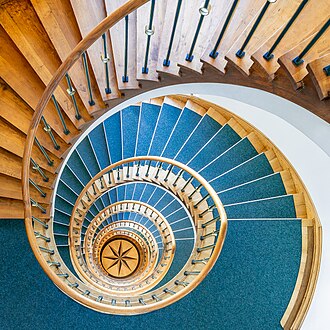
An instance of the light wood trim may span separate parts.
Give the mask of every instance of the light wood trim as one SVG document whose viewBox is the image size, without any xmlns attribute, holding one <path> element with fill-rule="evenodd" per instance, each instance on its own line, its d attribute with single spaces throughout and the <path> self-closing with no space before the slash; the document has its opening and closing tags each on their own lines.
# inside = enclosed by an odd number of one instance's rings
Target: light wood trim
<svg viewBox="0 0 330 330">
<path fill-rule="evenodd" d="M 273 53 L 274 57 L 270 61 L 266 61 L 263 56 L 270 48 L 274 43 L 283 29 L 281 29 L 269 38 L 252 56 L 252 58 L 258 66 L 264 73 L 269 75 L 273 79 L 276 72 L 280 67 L 277 59 L 292 49 L 297 45 L 318 31 L 328 18 L 328 13 L 330 9 L 330 5 L 328 1 L 309 0 L 301 12 L 291 26 Z"/>
<path fill-rule="evenodd" d="M 93 44 L 96 40 L 100 38 L 104 31 L 105 31 L 118 22 L 122 17 L 135 10 L 148 0 L 130 0 L 117 10 L 112 13 L 91 31 L 74 49 L 67 59 L 60 66 L 46 88 L 43 95 L 39 101 L 34 114 L 26 141 L 23 160 L 23 170 L 22 179 L 23 191 L 24 213 L 26 230 L 29 241 L 36 258 L 49 278 L 64 292 L 65 292 L 75 300 L 93 309 L 116 312 L 118 308 L 112 308 L 101 303 L 92 301 L 87 297 L 81 295 L 73 289 L 68 287 L 65 283 L 61 281 L 55 273 L 51 271 L 42 253 L 34 243 L 35 237 L 31 220 L 32 212 L 30 202 L 29 175 L 30 160 L 35 136 L 43 111 L 47 105 L 53 92 L 65 74 L 70 68 L 80 57 L 83 52 Z M 127 308 L 125 312 L 127 313 Z"/>
<path fill-rule="evenodd" d="M 265 153 L 265 155 L 267 158 L 274 172 L 279 172 L 283 170 L 283 168 L 279 160 L 276 156 L 275 152 L 272 150 L 267 150 Z"/>
<path fill-rule="evenodd" d="M 302 250 L 300 266 L 296 283 L 294 290 L 289 303 L 280 323 L 285 330 L 295 330 L 300 328 L 309 308 L 311 301 L 310 297 L 313 296 L 319 271 L 321 252 L 321 248 L 322 230 L 320 226 L 315 226 L 315 219 L 302 219 L 302 234 L 303 238 L 302 243 Z"/>
<path fill-rule="evenodd" d="M 176 108 L 178 108 L 182 110 L 185 106 L 185 102 L 173 97 L 169 96 L 165 96 L 164 99 L 163 104 L 167 104 L 172 106 Z"/>
<path fill-rule="evenodd" d="M 219 112 L 212 107 L 209 107 L 207 113 L 205 113 L 215 120 L 221 125 L 223 126 L 224 125 L 227 123 L 227 119 Z"/>
<path fill-rule="evenodd" d="M 242 138 L 244 138 L 247 134 L 246 130 L 234 119 L 232 117 L 228 122 L 227 124 Z"/>
<path fill-rule="evenodd" d="M 287 194 L 295 194 L 296 192 L 296 188 L 289 169 L 287 169 L 285 170 L 280 172 L 281 178 L 285 188 Z"/>
<path fill-rule="evenodd" d="M 304 62 L 299 66 L 295 66 L 292 61 L 295 57 L 299 55 L 302 50 L 306 47 L 316 34 L 313 35 L 303 41 L 293 49 L 281 56 L 278 60 L 280 64 L 285 70 L 292 82 L 295 88 L 299 88 L 304 85 L 299 84 L 308 74 L 307 67 L 306 69 L 307 64 L 325 55 L 329 52 L 330 46 L 330 29 L 327 29 L 306 55 L 304 57 Z"/>
<path fill-rule="evenodd" d="M 324 100 L 326 98 L 330 97 L 330 76 L 327 76 L 323 70 L 323 68 L 329 65 L 330 65 L 330 53 L 326 55 L 311 62 L 307 65 L 307 69 L 312 78 L 314 84 L 318 93 L 320 100 Z"/>
<path fill-rule="evenodd" d="M 215 105 L 209 102 L 193 96 L 189 98 L 196 103 L 205 107 L 210 106 L 217 112 L 227 116 L 229 114 L 248 132 L 252 132 L 254 137 L 258 138 L 259 152 L 263 150 L 274 172 L 280 172 L 284 180 L 285 188 L 295 193 L 293 195 L 297 216 L 302 218 L 302 226 L 312 226 L 314 232 L 315 240 L 302 243 L 308 245 L 308 252 L 313 251 L 312 264 L 309 272 L 305 268 L 305 280 L 300 284 L 296 284 L 296 289 L 302 292 L 298 294 L 304 296 L 302 303 L 296 299 L 294 310 L 292 307 L 294 302 L 290 305 L 285 313 L 293 315 L 290 316 L 294 322 L 295 326 L 289 329 L 299 329 L 307 313 L 312 300 L 316 285 L 320 264 L 322 240 L 322 230 L 320 221 L 315 207 L 307 189 L 292 165 L 281 152 L 265 135 L 252 125 L 243 120 L 235 114 L 219 106 Z M 292 183 L 288 176 L 288 172 L 292 179 Z M 257 141 L 253 138 L 252 140 Z"/>
<path fill-rule="evenodd" d="M 233 45 L 225 57 L 226 60 L 231 62 L 234 66 L 244 74 L 249 75 L 253 62 L 251 55 L 259 48 L 262 43 L 277 31 L 282 28 L 284 24 L 288 21 L 300 4 L 301 0 L 292 0 L 290 1 L 278 1 L 271 3 L 269 7 L 245 49 L 245 56 L 242 58 L 237 58 L 236 53 L 244 42 L 247 36 L 250 32 L 254 23 L 255 23 L 257 17 L 250 21 L 245 30 L 234 42 Z"/>
<path fill-rule="evenodd" d="M 209 56 L 209 55 L 215 44 L 226 19 L 233 1 L 229 0 L 226 1 L 227 8 L 223 12 L 219 18 L 219 24 L 207 48 L 202 56 L 201 61 L 210 65 L 221 74 L 225 74 L 227 70 L 227 61 L 225 56 L 231 48 L 233 44 L 241 35 L 246 30 L 249 23 L 254 20 L 257 14 L 261 9 L 265 2 L 264 0 L 251 0 L 239 1 L 234 13 L 221 42 L 218 48 L 219 55 L 214 59 Z"/>
<path fill-rule="evenodd" d="M 198 173 L 186 165 L 174 160 L 162 157 L 154 156 L 140 156 L 121 160 L 105 168 L 92 178 L 83 189 L 78 197 L 72 212 L 70 223 L 75 221 L 76 211 L 79 207 L 79 203 L 84 197 L 91 187 L 92 183 L 103 177 L 108 172 L 124 164 L 142 161 L 154 161 L 169 164 L 184 170 L 188 174 L 195 178 L 202 185 L 209 195 L 218 211 L 221 220 L 221 224 L 216 244 L 206 265 L 201 269 L 199 274 L 193 278 L 189 285 L 185 287 L 174 295 L 164 300 L 145 306 L 133 307 L 130 312 L 126 308 L 111 306 L 102 306 L 102 308 L 98 309 L 109 313 L 117 311 L 118 314 L 132 314 L 132 312 L 138 314 L 153 311 L 171 304 L 179 300 L 193 290 L 206 276 L 213 267 L 219 256 L 222 249 L 226 234 L 228 224 L 225 209 L 217 194 L 209 183 Z M 72 246 L 69 248 L 73 249 L 70 254 L 74 257 L 74 249 Z M 73 236 L 73 229 L 71 225 L 70 230 L 70 235 Z M 94 302 L 90 302 L 92 305 Z"/>
<path fill-rule="evenodd" d="M 207 113 L 207 109 L 206 109 L 203 107 L 195 103 L 188 99 L 186 102 L 185 107 L 186 108 L 187 108 L 193 111 L 202 116 L 206 113 Z"/>
<path fill-rule="evenodd" d="M 165 234 L 170 234 L 169 239 L 164 239 L 163 235 L 161 236 L 164 246 L 167 241 L 171 242 L 171 252 L 170 259 L 166 261 L 167 266 L 162 269 L 162 275 L 156 276 L 155 280 L 150 278 L 153 272 L 159 268 L 158 266 L 146 275 L 143 279 L 143 281 L 149 279 L 150 283 L 146 285 L 136 287 L 134 290 L 130 290 L 123 292 L 119 292 L 115 289 L 108 289 L 98 283 L 95 283 L 84 271 L 79 262 L 73 245 L 70 246 L 70 255 L 73 260 L 73 264 L 77 272 L 82 275 L 85 279 L 93 285 L 113 295 L 118 296 L 124 293 L 125 295 L 130 294 L 140 294 L 151 289 L 163 279 L 171 265 L 174 257 L 176 246 L 174 234 L 169 223 L 163 215 L 153 207 L 143 202 L 131 200 L 123 200 L 110 205 L 100 211 L 89 224 L 85 234 L 84 245 L 86 251 L 88 248 L 88 237 L 95 232 L 98 227 L 99 218 L 108 210 L 122 204 L 134 204 L 142 206 L 152 211 L 160 220 L 156 221 L 155 218 L 145 215 L 150 221 L 154 223 L 156 227 L 158 223 L 162 222 L 166 225 L 164 227 L 169 231 Z M 88 256 L 86 256 L 86 262 L 90 271 L 96 276 L 97 276 L 96 272 L 94 271 Z M 70 227 L 69 238 L 73 241 L 74 237 L 72 225 Z M 69 223 L 72 224 L 75 217 L 74 214 Z M 164 250 L 161 255 L 161 260 L 159 263 L 162 263 Z M 78 197 L 75 207 L 79 204 L 80 200 Z M 110 214 L 125 212 L 118 210 L 118 212 L 113 212 Z M 140 214 L 144 214 L 142 212 L 132 211 Z M 126 222 L 131 222 L 130 220 L 124 220 Z M 132 286 L 131 283 L 126 286 Z M 92 229 L 94 225 L 96 229 Z M 150 231 L 146 228 L 147 231 Z"/>
</svg>

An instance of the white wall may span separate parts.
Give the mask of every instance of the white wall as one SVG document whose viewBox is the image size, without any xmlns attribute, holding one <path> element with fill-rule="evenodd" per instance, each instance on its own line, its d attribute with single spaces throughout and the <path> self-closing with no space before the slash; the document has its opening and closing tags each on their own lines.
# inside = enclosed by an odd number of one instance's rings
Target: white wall
<svg viewBox="0 0 330 330">
<path fill-rule="evenodd" d="M 194 83 L 167 87 L 145 93 L 122 103 L 97 120 L 80 138 L 77 142 L 81 140 L 97 125 L 107 117 L 130 104 L 153 97 L 169 94 L 194 94 L 224 107 L 245 119 L 261 131 L 279 148 L 292 164 L 304 182 L 310 194 L 318 212 L 323 228 L 323 242 L 321 270 L 314 298 L 312 304 L 302 328 L 306 330 L 320 330 L 329 329 L 330 319 L 329 307 L 330 303 L 330 173 L 330 125 L 303 108 L 291 102 L 269 93 L 246 87 L 224 84 L 212 84 Z"/>
</svg>

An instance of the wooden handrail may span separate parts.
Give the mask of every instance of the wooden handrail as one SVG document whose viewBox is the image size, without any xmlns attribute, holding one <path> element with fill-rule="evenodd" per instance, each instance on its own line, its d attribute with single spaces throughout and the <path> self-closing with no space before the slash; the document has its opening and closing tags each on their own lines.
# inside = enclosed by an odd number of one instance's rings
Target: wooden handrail
<svg viewBox="0 0 330 330">
<path fill-rule="evenodd" d="M 217 240 L 212 253 L 206 265 L 190 284 L 174 295 L 164 300 L 145 306 L 133 306 L 129 311 L 125 308 L 114 306 L 103 305 L 99 310 L 106 312 L 114 312 L 112 307 L 115 307 L 117 313 L 127 314 L 138 313 L 136 314 L 152 311 L 169 305 L 182 298 L 195 288 L 206 276 L 212 268 L 219 256 L 225 239 L 227 228 L 227 216 L 224 208 L 217 194 L 209 183 L 198 173 L 186 165 L 174 160 L 157 156 L 138 156 L 121 160 L 115 163 L 110 165 L 102 170 L 97 174 L 88 182 L 80 193 L 73 208 L 70 223 L 73 223 L 76 216 L 75 214 L 80 202 L 86 194 L 91 186 L 109 172 L 126 164 L 133 163 L 139 163 L 143 161 L 150 161 L 159 162 L 172 165 L 184 171 L 201 183 L 209 195 L 218 211 L 221 220 L 221 224 Z M 74 265 L 78 273 L 83 275 L 86 280 L 90 281 L 84 272 L 80 269 L 79 263 L 76 259 L 74 246 L 70 246 L 70 255 L 75 260 Z M 70 237 L 73 237 L 73 227 L 70 225 Z"/>
<path fill-rule="evenodd" d="M 90 308 L 104 312 L 121 314 L 144 313 L 161 308 L 173 303 L 186 295 L 192 290 L 204 279 L 215 263 L 221 251 L 225 237 L 227 228 L 227 217 L 223 206 L 215 192 L 206 180 L 197 174 L 203 184 L 207 189 L 210 195 L 219 211 L 220 216 L 223 222 L 219 234 L 217 243 L 214 248 L 207 266 L 203 268 L 198 276 L 196 276 L 189 286 L 185 287 L 176 294 L 163 301 L 157 301 L 150 305 L 137 306 L 133 308 L 129 308 L 102 304 L 101 302 L 92 300 L 86 296 L 80 294 L 72 287 L 67 286 L 50 268 L 37 245 L 33 243 L 35 239 L 34 232 L 32 225 L 32 213 L 30 201 L 29 180 L 29 169 L 32 150 L 38 126 L 44 110 L 57 86 L 68 71 L 81 56 L 103 33 L 114 25 L 121 19 L 147 2 L 149 0 L 130 0 L 113 12 L 98 25 L 76 46 L 68 57 L 57 70 L 44 92 L 36 107 L 27 136 L 26 142 L 24 150 L 22 175 L 23 197 L 26 230 L 29 241 L 34 254 L 39 263 L 45 272 L 58 288 L 80 303 Z M 192 174 L 192 170 L 188 167 L 184 166 L 188 173 Z M 150 160 L 158 160 L 157 157 L 150 157 Z M 182 165 L 177 162 L 173 162 L 174 165 Z"/>
<path fill-rule="evenodd" d="M 22 184 L 25 222 L 26 232 L 34 255 L 45 272 L 49 277 L 62 291 L 67 293 L 74 299 L 91 308 L 102 310 L 103 304 L 92 301 L 86 297 L 81 295 L 73 289 L 69 287 L 58 278 L 56 274 L 51 271 L 46 261 L 42 255 L 36 244 L 30 243 L 35 240 L 34 233 L 32 226 L 32 212 L 30 202 L 29 177 L 29 168 L 32 149 L 37 131 L 43 112 L 49 101 L 54 91 L 66 73 L 80 57 L 97 39 L 101 37 L 104 32 L 113 26 L 124 17 L 144 4 L 149 0 L 130 0 L 116 10 L 107 17 L 98 25 L 75 47 L 71 53 L 58 69 L 46 88 L 36 107 L 27 135 L 23 158 L 22 177 Z"/>
<path fill-rule="evenodd" d="M 100 211 L 89 224 L 85 234 L 84 245 L 85 251 L 88 247 L 88 238 L 90 234 L 94 234 L 96 230 L 91 229 L 94 224 L 96 229 L 97 227 L 96 223 L 97 223 L 100 216 L 104 214 L 107 210 L 115 207 L 122 204 L 134 204 L 142 206 L 147 208 L 153 212 L 160 220 L 156 221 L 155 219 L 149 218 L 150 221 L 154 222 L 155 226 L 159 222 L 163 222 L 170 235 L 170 238 L 166 240 L 172 243 L 171 246 L 171 252 L 170 261 L 167 261 L 167 267 L 164 268 L 161 276 L 158 276 L 155 280 L 151 280 L 149 284 L 142 287 L 138 287 L 134 290 L 134 294 L 147 291 L 160 282 L 162 278 L 166 275 L 167 271 L 171 265 L 173 260 L 176 247 L 175 238 L 172 230 L 169 223 L 163 215 L 153 207 L 145 203 L 140 201 L 128 200 L 122 200 L 109 205 Z M 91 281 L 90 277 L 86 275 L 78 261 L 77 256 L 72 245 L 70 248 L 71 249 L 70 254 L 77 271 L 88 281 Z M 95 287 L 95 285 L 102 289 L 112 294 L 121 294 L 116 289 L 108 290 L 100 284 L 95 284 L 95 282 L 91 282 Z M 86 257 L 86 262 L 89 268 L 93 273 L 90 261 L 88 257 Z M 69 237 L 72 237 L 73 232 L 71 226 L 69 234 Z M 145 279 L 149 278 L 151 275 L 150 271 Z M 79 197 L 76 202 L 76 205 L 79 205 Z M 163 258 L 164 251 L 163 251 L 160 259 L 164 259 Z M 162 237 L 163 244 L 165 244 L 164 238 Z M 131 221 L 125 220 L 127 222 Z"/>
</svg>

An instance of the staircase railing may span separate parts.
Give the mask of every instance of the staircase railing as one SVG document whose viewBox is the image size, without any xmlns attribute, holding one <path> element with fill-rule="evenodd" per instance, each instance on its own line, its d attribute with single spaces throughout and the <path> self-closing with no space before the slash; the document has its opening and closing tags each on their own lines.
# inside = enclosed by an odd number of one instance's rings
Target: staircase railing
<svg viewBox="0 0 330 330">
<path fill-rule="evenodd" d="M 65 76 L 68 84 L 68 92 L 74 104 L 75 116 L 77 120 L 82 118 L 78 108 L 68 71 L 93 43 L 115 24 L 148 1 L 146 0 L 130 0 L 108 16 L 76 46 L 72 52 L 59 68 L 46 88 L 35 110 L 27 136 L 23 159 L 23 171 L 22 175 L 23 191 L 23 199 L 25 207 L 25 223 L 28 238 L 35 256 L 45 272 L 56 285 L 60 289 L 75 300 L 93 309 L 110 313 L 126 314 L 143 313 L 163 307 L 180 299 L 196 287 L 206 276 L 218 258 L 224 241 L 227 227 L 227 218 L 224 208 L 215 192 L 207 182 L 196 172 L 184 165 L 174 161 L 157 157 L 146 157 L 123 160 L 111 166 L 120 166 L 128 171 L 131 162 L 131 169 L 137 168 L 137 176 L 141 176 L 143 172 L 146 180 L 158 180 L 162 177 L 160 172 L 167 171 L 160 166 L 156 167 L 153 179 L 151 174 L 154 169 L 152 162 L 167 164 L 182 170 L 201 184 L 207 193 L 194 203 L 190 203 L 192 198 L 200 196 L 190 180 L 187 185 L 180 170 L 178 175 L 169 171 L 163 178 L 164 186 L 169 187 L 170 182 L 174 183 L 171 190 L 176 192 L 183 201 L 185 191 L 189 191 L 191 198 L 186 197 L 186 202 L 194 218 L 200 237 L 194 253 L 186 267 L 167 285 L 150 292 L 136 296 L 119 299 L 104 294 L 97 288 L 85 284 L 70 271 L 58 254 L 53 235 L 52 229 L 47 220 L 47 209 L 41 204 L 30 197 L 30 181 L 29 172 L 33 145 L 35 141 L 51 167 L 54 163 L 41 144 L 36 138 L 36 134 L 45 109 L 51 98 L 56 107 L 56 100 L 53 96 L 55 90 Z M 69 134 L 63 118 L 60 109 L 55 107 L 61 120 L 65 134 Z M 36 216 L 32 211 L 32 206 L 38 208 L 44 216 Z M 82 193 L 92 201 L 93 194 L 86 195 L 86 189 Z M 94 181 L 91 185 L 93 191 L 97 190 Z M 83 214 L 82 210 L 77 210 L 78 217 Z M 210 223 L 212 223 L 212 232 L 208 232 Z M 184 188 L 177 183 L 183 180 Z M 169 180 L 171 176 L 177 177 L 174 181 Z M 212 200 L 211 206 L 207 203 L 207 199 Z M 141 166 L 141 161 L 149 162 Z M 176 186 L 181 188 L 178 193 Z M 104 170 L 98 175 L 104 175 Z M 69 247 L 74 246 L 69 243 Z M 217 215 L 213 216 L 214 211 Z"/>
</svg>

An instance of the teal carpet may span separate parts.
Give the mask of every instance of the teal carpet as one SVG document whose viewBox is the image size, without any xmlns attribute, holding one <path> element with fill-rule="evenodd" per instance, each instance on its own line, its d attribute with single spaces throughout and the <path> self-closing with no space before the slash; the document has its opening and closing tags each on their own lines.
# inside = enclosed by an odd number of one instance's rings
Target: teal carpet
<svg viewBox="0 0 330 330">
<path fill-rule="evenodd" d="M 291 296 L 295 283 L 299 267 L 301 250 L 301 224 L 299 220 L 288 221 L 230 221 L 226 241 L 220 258 L 212 271 L 199 287 L 182 300 L 162 310 L 140 316 L 124 317 L 101 314 L 90 310 L 73 301 L 60 292 L 45 275 L 32 254 L 26 235 L 23 221 L 9 220 L 0 220 L 0 255 L 1 261 L 0 276 L 1 288 L 0 293 L 1 329 L 71 329 L 152 329 L 167 330 L 176 329 L 266 330 L 281 329 L 279 323 Z"/>
</svg>

